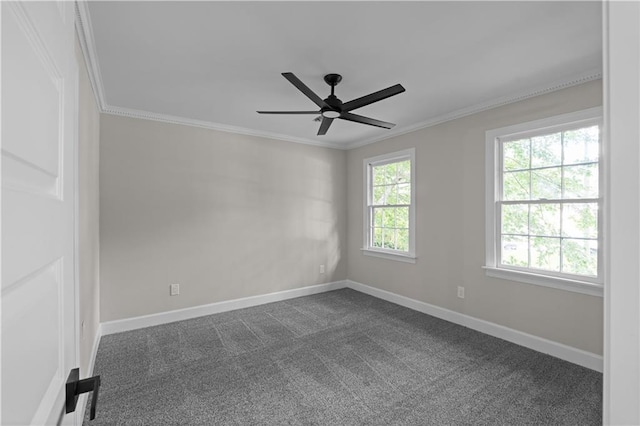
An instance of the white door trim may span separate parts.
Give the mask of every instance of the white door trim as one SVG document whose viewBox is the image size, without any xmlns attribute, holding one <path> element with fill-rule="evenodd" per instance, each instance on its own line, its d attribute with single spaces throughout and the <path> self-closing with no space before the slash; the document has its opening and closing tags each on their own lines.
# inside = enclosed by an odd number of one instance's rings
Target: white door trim
<svg viewBox="0 0 640 426">
<path fill-rule="evenodd" d="M 605 1 L 603 5 L 603 62 L 604 74 L 603 87 L 605 127 L 605 187 L 609 197 L 609 208 L 605 217 L 605 231 L 609 237 L 605 241 L 606 260 L 604 303 L 604 355 L 603 424 L 640 424 L 640 318 L 640 221 L 640 125 L 638 121 L 640 114 L 640 4 L 633 2 Z"/>
</svg>

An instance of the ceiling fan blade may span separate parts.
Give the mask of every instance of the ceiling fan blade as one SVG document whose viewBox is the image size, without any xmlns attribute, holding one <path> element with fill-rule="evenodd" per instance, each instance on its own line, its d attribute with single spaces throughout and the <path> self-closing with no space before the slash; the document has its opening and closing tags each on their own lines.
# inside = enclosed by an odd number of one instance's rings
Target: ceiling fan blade
<svg viewBox="0 0 640 426">
<path fill-rule="evenodd" d="M 257 113 L 262 114 L 318 114 L 321 112 L 319 111 L 257 111 Z"/>
<path fill-rule="evenodd" d="M 401 93 L 405 91 L 404 87 L 400 83 L 390 87 L 379 91 L 345 103 L 342 106 L 342 111 L 350 111 L 390 97 Z"/>
<path fill-rule="evenodd" d="M 390 129 L 395 126 L 395 124 L 378 120 L 371 118 L 358 115 L 346 112 L 343 112 L 339 118 L 350 121 L 374 126 L 383 128 Z"/>
<path fill-rule="evenodd" d="M 325 135 L 327 131 L 332 123 L 334 119 L 333 118 L 329 118 L 323 117 L 322 120 L 319 130 L 317 134 L 318 135 Z"/>
<path fill-rule="evenodd" d="M 317 105 L 322 108 L 327 106 L 323 100 L 310 89 L 291 72 L 282 73 L 283 76 Z"/>
</svg>

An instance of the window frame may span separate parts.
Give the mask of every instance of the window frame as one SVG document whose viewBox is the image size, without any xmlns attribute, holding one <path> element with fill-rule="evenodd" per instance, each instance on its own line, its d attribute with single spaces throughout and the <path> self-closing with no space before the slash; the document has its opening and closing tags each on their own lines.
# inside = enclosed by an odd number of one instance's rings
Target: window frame
<svg viewBox="0 0 640 426">
<path fill-rule="evenodd" d="M 606 193 L 604 182 L 603 156 L 604 152 L 602 106 L 584 110 L 486 131 L 486 203 L 485 212 L 486 248 L 485 271 L 488 276 L 596 296 L 603 296 L 605 263 L 603 249 L 605 245 L 604 224 Z M 501 224 L 500 209 L 502 190 L 502 142 L 578 128 L 597 124 L 600 129 L 599 153 L 598 166 L 599 192 L 597 200 L 598 208 L 598 273 L 596 277 L 558 272 L 532 268 L 505 265 L 501 265 Z"/>
<path fill-rule="evenodd" d="M 415 148 L 412 148 L 368 158 L 363 159 L 364 183 L 364 206 L 363 229 L 363 246 L 361 250 L 364 255 L 411 263 L 415 263 L 416 259 L 415 243 L 416 227 L 415 213 L 416 205 L 416 193 Z M 410 160 L 411 203 L 409 206 L 409 250 L 405 252 L 399 250 L 376 247 L 372 246 L 372 223 L 373 219 L 372 215 L 373 207 L 372 202 L 373 184 L 373 174 L 372 172 L 374 167 L 398 162 Z"/>
</svg>

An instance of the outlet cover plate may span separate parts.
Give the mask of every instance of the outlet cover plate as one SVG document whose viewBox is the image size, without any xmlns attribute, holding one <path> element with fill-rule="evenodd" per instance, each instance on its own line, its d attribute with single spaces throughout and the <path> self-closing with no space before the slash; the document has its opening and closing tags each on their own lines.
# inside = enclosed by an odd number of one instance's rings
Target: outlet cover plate
<svg viewBox="0 0 640 426">
<path fill-rule="evenodd" d="M 172 296 L 179 295 L 180 293 L 180 285 L 178 284 L 171 284 L 170 287 L 170 295 Z"/>
</svg>

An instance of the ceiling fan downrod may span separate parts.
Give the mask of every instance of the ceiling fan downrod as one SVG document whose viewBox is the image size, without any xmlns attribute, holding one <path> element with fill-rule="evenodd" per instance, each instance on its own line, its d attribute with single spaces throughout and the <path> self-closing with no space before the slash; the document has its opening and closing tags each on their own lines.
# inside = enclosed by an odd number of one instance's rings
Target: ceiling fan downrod
<svg viewBox="0 0 640 426">
<path fill-rule="evenodd" d="M 324 76 L 324 80 L 327 84 L 331 86 L 331 96 L 335 96 L 334 93 L 335 86 L 342 80 L 342 76 L 338 74 L 335 74 L 331 73 L 333 74 L 328 74 Z"/>
</svg>

